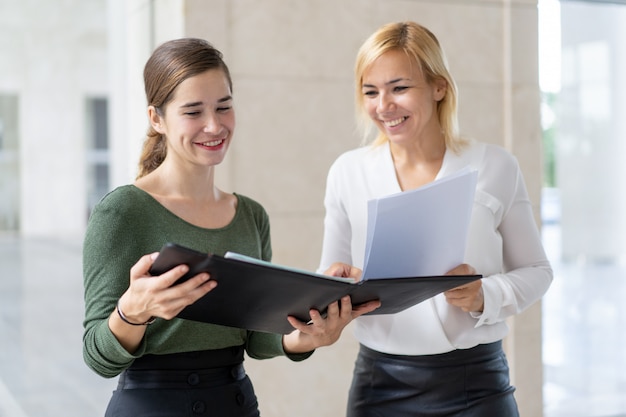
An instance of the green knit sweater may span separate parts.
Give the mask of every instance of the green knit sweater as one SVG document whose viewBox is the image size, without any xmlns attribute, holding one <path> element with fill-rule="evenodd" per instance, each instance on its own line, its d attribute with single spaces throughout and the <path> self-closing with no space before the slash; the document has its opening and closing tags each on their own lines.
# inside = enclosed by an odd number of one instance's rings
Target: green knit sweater
<svg viewBox="0 0 626 417">
<path fill-rule="evenodd" d="M 97 373 L 105 377 L 114 377 L 131 365 L 134 359 L 146 354 L 161 354 L 216 349 L 244 345 L 249 357 L 261 359 L 284 355 L 281 335 L 263 333 L 179 319 L 166 320 L 160 319 L 148 327 L 142 343 L 134 354 L 128 353 L 119 343 L 108 327 L 108 317 L 114 309 L 117 301 L 129 286 L 129 270 L 142 255 L 158 251 L 165 242 L 174 242 L 199 251 L 221 255 L 229 250 L 264 260 L 271 261 L 270 225 L 268 217 L 262 206 L 250 198 L 236 194 L 238 203 L 234 220 L 224 228 L 206 229 L 192 225 L 170 212 L 147 193 L 132 185 L 126 185 L 116 189 L 103 198 L 93 211 L 87 228 L 83 250 L 83 265 L 85 308 L 83 351 L 85 363 Z M 303 360 L 311 353 L 302 355 L 288 355 L 293 360 Z"/>
</svg>

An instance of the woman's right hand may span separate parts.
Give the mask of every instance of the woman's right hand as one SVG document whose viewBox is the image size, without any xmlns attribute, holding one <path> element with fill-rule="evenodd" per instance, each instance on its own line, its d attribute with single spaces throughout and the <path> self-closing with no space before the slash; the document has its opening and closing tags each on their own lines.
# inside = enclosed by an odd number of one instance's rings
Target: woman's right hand
<svg viewBox="0 0 626 417">
<path fill-rule="evenodd" d="M 324 275 L 346 278 L 352 278 L 356 282 L 360 281 L 362 274 L 362 270 L 354 266 L 340 262 L 336 262 L 331 265 L 328 268 L 324 273 Z"/>
<path fill-rule="evenodd" d="M 130 270 L 130 286 L 120 299 L 120 306 L 126 317 L 134 322 L 142 323 L 153 317 L 158 317 L 168 320 L 173 318 L 187 306 L 193 303 L 217 286 L 217 281 L 211 281 L 208 273 L 201 273 L 182 283 L 174 285 L 188 270 L 187 265 L 180 265 L 159 276 L 151 276 L 148 271 L 159 253 L 153 253 L 142 257 Z"/>
<path fill-rule="evenodd" d="M 193 303 L 217 286 L 217 282 L 211 279 L 208 273 L 201 273 L 182 283 L 172 285 L 188 271 L 188 266 L 180 265 L 159 276 L 151 276 L 148 272 L 159 252 L 142 256 L 130 271 L 130 285 L 126 292 L 120 297 L 118 306 L 127 320 L 138 325 L 131 325 L 124 321 L 115 309 L 109 318 L 109 327 L 121 344 L 131 353 L 138 347 L 145 332 L 146 326 L 140 324 L 148 322 L 153 316 L 168 320 L 172 319 L 187 306 Z"/>
</svg>

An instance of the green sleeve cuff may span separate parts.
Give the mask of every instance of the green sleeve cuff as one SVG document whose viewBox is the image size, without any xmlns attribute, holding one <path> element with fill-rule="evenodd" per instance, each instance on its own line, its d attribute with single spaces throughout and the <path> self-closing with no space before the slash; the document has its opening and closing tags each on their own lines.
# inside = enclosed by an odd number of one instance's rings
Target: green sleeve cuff
<svg viewBox="0 0 626 417">
<path fill-rule="evenodd" d="M 108 327 L 108 320 L 103 320 L 94 331 L 95 331 L 92 345 L 85 344 L 85 359 L 88 365 L 97 373 L 102 376 L 110 378 L 118 375 L 132 364 L 134 360 L 142 356 L 146 350 L 146 340 L 144 338 L 136 351 L 132 354 L 127 351 L 120 343 Z"/>
<path fill-rule="evenodd" d="M 305 360 L 312 356 L 315 351 L 314 349 L 313 351 L 302 353 L 295 354 L 291 354 L 284 352 L 285 356 L 289 359 L 295 362 L 300 362 Z"/>
</svg>

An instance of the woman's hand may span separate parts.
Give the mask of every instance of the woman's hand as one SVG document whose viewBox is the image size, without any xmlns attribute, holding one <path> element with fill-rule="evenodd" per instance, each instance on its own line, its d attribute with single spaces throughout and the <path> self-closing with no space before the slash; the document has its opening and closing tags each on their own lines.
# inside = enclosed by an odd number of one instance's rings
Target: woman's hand
<svg viewBox="0 0 626 417">
<path fill-rule="evenodd" d="M 180 265 L 159 276 L 151 276 L 148 271 L 159 253 L 153 253 L 142 257 L 130 270 L 130 285 L 126 292 L 120 297 L 118 306 L 129 322 L 138 324 L 145 323 L 153 317 L 158 317 L 169 320 L 176 316 L 180 311 L 200 298 L 216 287 L 217 282 L 210 280 L 209 274 L 201 273 L 182 283 L 173 286 L 173 284 L 188 271 L 187 265 Z M 137 349 L 145 332 L 146 326 L 138 325 L 133 326 L 123 321 L 115 309 L 109 317 L 109 327 L 121 344 L 131 353 Z"/>
<path fill-rule="evenodd" d="M 482 279 L 477 280 L 444 292 L 447 302 L 452 305 L 460 308 L 466 312 L 482 312 L 484 308 L 484 298 L 482 286 Z M 476 271 L 473 267 L 467 264 L 462 264 L 445 274 L 448 275 L 475 275 Z"/>
<path fill-rule="evenodd" d="M 327 307 L 326 317 L 324 317 L 315 309 L 310 310 L 311 322 L 305 323 L 291 316 L 287 318 L 290 323 L 296 330 L 287 335 L 283 336 L 283 344 L 284 348 L 287 353 L 302 353 L 312 351 L 318 347 L 331 345 L 338 340 L 344 328 L 355 318 L 372 311 L 380 306 L 380 301 L 376 300 L 365 303 L 353 308 L 349 296 L 344 296 L 340 301 L 332 303 Z"/>
<path fill-rule="evenodd" d="M 120 300 L 120 305 L 127 318 L 132 318 L 139 322 L 144 322 L 151 317 L 160 317 L 168 320 L 173 318 L 184 308 L 202 297 L 216 286 L 217 282 L 210 280 L 209 274 L 201 273 L 182 283 L 172 286 L 175 282 L 183 276 L 188 270 L 187 265 L 180 265 L 159 276 L 151 276 L 148 272 L 158 253 L 154 253 L 143 257 L 130 269 L 130 286 Z"/>
<path fill-rule="evenodd" d="M 331 265 L 324 273 L 324 275 L 347 278 L 353 278 L 357 283 L 361 278 L 362 274 L 362 270 L 356 267 L 344 263 L 336 262 Z"/>
</svg>

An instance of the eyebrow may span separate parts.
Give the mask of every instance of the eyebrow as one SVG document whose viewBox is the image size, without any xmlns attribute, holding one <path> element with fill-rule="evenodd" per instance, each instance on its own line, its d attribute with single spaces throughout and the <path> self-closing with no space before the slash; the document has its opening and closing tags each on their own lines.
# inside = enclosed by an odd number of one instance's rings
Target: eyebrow
<svg viewBox="0 0 626 417">
<path fill-rule="evenodd" d="M 385 83 L 385 85 L 389 85 L 397 83 L 403 81 L 410 81 L 410 79 L 406 78 L 398 78 L 389 81 Z M 370 84 L 364 84 L 363 83 L 362 88 L 375 88 L 375 86 Z"/>
<path fill-rule="evenodd" d="M 204 103 L 201 101 L 196 101 L 198 102 L 194 102 L 186 103 L 180 106 L 180 108 L 185 108 L 196 107 L 201 105 Z M 232 96 L 228 95 L 218 100 L 218 103 L 223 103 L 232 100 Z"/>
</svg>

